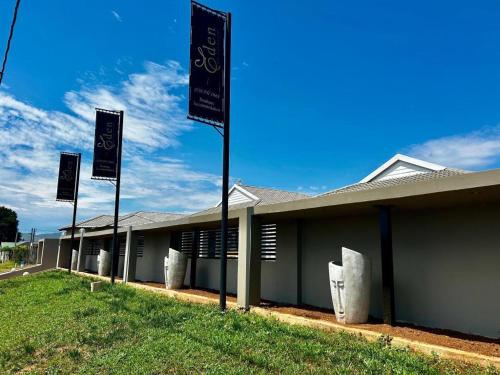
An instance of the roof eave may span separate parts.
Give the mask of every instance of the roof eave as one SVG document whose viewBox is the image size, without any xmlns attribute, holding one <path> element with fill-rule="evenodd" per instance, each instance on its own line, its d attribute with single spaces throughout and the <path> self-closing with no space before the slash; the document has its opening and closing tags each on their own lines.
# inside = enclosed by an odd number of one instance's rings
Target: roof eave
<svg viewBox="0 0 500 375">
<path fill-rule="evenodd" d="M 255 214 L 258 215 L 291 211 L 295 211 L 339 205 L 366 203 L 370 202 L 374 204 L 381 201 L 422 195 L 435 193 L 456 191 L 481 187 L 500 185 L 500 169 L 495 170 L 462 174 L 448 177 L 405 184 L 378 188 L 367 190 L 348 192 L 337 194 L 325 195 L 301 200 L 258 206 L 255 209 Z"/>
</svg>

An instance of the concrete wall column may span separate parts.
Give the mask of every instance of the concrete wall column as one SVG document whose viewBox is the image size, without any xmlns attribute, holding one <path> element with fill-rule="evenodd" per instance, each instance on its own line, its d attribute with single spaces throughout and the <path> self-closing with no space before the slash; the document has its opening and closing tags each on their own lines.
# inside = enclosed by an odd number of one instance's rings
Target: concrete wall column
<svg viewBox="0 0 500 375">
<path fill-rule="evenodd" d="M 137 254 L 137 236 L 132 232 L 132 228 L 130 225 L 127 229 L 125 254 L 124 261 L 124 267 L 123 280 L 126 284 L 126 282 L 131 282 L 135 281 L 136 268 Z"/>
<path fill-rule="evenodd" d="M 60 268 L 67 268 L 70 260 L 72 248 L 71 250 L 71 240 L 66 240 L 60 239 L 59 241 L 59 245 L 57 261 L 57 267 Z"/>
<path fill-rule="evenodd" d="M 84 272 L 85 268 L 86 252 L 86 248 L 84 243 L 85 239 L 85 229 L 81 227 L 80 232 L 80 237 L 78 255 L 77 264 L 77 268 L 76 270 L 80 272 Z"/>
<path fill-rule="evenodd" d="M 251 305 L 258 305 L 260 301 L 261 275 L 260 244 L 260 229 L 259 220 L 253 216 L 253 206 L 245 209 L 243 214 L 239 218 L 238 264 L 237 281 L 237 302 L 239 307 L 246 309 Z"/>
<path fill-rule="evenodd" d="M 41 264 L 42 262 L 42 257 L 44 245 L 44 243 L 43 241 L 39 241 L 38 243 L 37 254 L 36 264 Z"/>
</svg>

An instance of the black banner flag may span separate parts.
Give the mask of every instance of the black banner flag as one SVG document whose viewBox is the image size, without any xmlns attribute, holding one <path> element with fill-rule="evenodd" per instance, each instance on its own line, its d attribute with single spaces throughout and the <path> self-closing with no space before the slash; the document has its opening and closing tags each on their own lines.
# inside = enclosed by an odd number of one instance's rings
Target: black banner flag
<svg viewBox="0 0 500 375">
<path fill-rule="evenodd" d="M 77 154 L 65 153 L 61 153 L 60 157 L 59 176 L 58 180 L 56 200 L 63 201 L 69 201 L 73 202 L 75 198 L 76 183 L 78 170 L 78 160 L 79 156 Z"/>
<path fill-rule="evenodd" d="M 121 140 L 119 135 L 120 119 L 120 115 L 118 112 L 114 112 L 97 109 L 96 112 L 96 122 L 94 146 L 94 152 L 92 178 L 103 179 L 116 179 L 117 175 L 118 145 Z"/>
<path fill-rule="evenodd" d="M 189 118 L 200 121 L 214 122 L 218 124 L 223 124 L 225 119 L 224 112 L 224 45 L 226 14 L 213 10 L 195 2 L 191 2 L 191 34 L 190 57 L 189 102 Z"/>
</svg>

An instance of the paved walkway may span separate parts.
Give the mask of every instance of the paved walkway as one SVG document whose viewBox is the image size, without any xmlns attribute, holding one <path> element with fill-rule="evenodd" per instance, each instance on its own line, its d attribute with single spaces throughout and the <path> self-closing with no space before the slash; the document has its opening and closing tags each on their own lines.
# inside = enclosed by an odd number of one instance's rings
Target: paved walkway
<svg viewBox="0 0 500 375">
<path fill-rule="evenodd" d="M 35 265 L 27 266 L 21 269 L 17 269 L 14 271 L 10 271 L 2 273 L 0 273 L 0 280 L 3 280 L 18 276 L 22 276 L 24 272 L 29 272 L 30 274 L 48 270 L 50 269 L 54 269 L 54 266 L 49 266 L 41 264 L 37 264 L 39 265 Z"/>
</svg>

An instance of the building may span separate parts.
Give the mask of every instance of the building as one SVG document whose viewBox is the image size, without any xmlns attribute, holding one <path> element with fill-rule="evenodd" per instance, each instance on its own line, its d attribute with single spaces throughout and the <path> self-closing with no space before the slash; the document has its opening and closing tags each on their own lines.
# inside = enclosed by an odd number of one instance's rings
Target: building
<svg viewBox="0 0 500 375">
<path fill-rule="evenodd" d="M 400 155 L 396 155 L 357 183 L 312 197 L 302 194 L 242 185 L 232 186 L 230 193 L 228 271 L 228 292 L 236 294 L 239 306 L 246 308 L 266 300 L 288 304 L 332 309 L 328 276 L 328 261 L 340 259 L 341 246 L 345 246 L 369 256 L 372 263 L 371 315 L 388 323 L 404 322 L 426 327 L 446 329 L 495 338 L 500 338 L 500 231 L 496 228 L 500 217 L 500 170 L 466 172 Z M 136 280 L 164 282 L 163 259 L 171 246 L 190 255 L 185 284 L 192 287 L 218 290 L 220 205 L 191 215 L 136 213 L 120 218 L 118 233 L 122 242 L 120 273 L 126 282 Z M 78 224 L 78 270 L 95 272 L 96 249 L 109 247 L 112 231 L 109 217 L 102 216 Z M 59 266 L 67 267 L 71 246 L 67 232 L 60 239 Z"/>
</svg>

